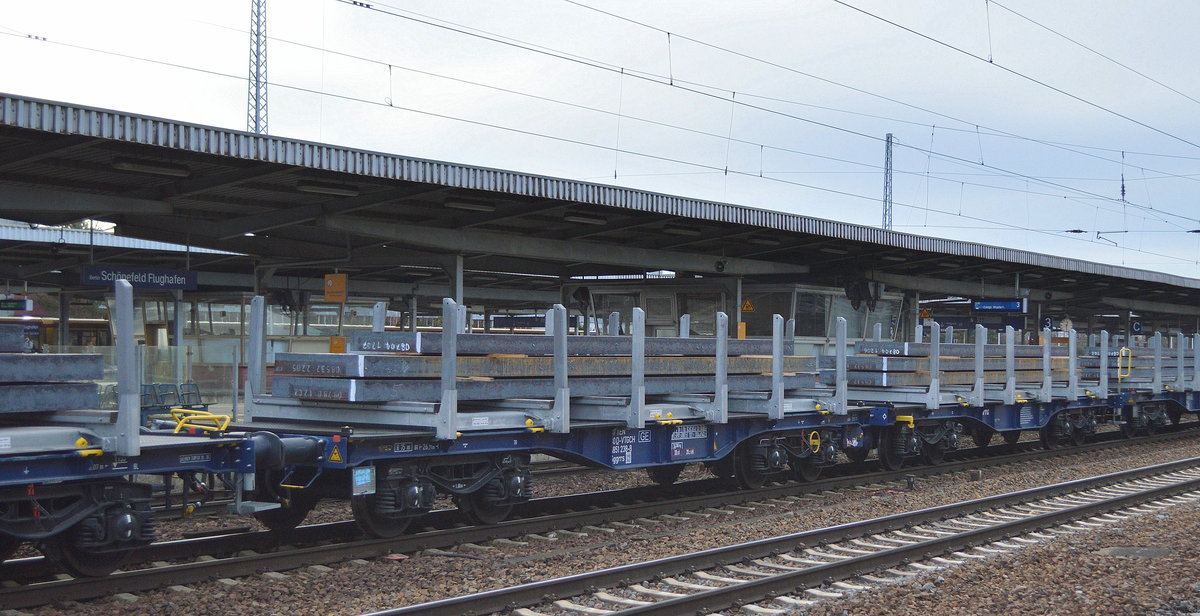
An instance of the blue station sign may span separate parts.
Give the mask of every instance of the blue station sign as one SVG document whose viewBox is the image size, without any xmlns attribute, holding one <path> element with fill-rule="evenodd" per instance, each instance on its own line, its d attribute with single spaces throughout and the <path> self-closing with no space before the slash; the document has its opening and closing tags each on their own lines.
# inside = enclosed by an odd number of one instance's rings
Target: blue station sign
<svg viewBox="0 0 1200 616">
<path fill-rule="evenodd" d="M 987 299 L 977 299 L 972 302 L 972 308 L 974 312 L 999 313 L 1021 313 L 1023 314 L 1028 312 L 1028 298 L 989 298 Z"/>
<path fill-rule="evenodd" d="M 125 279 L 135 288 L 166 290 L 196 290 L 198 282 L 197 272 L 193 271 L 153 269 L 100 265 L 85 265 L 81 267 L 80 283 L 84 285 L 97 286 L 111 286 L 116 280 Z"/>
</svg>

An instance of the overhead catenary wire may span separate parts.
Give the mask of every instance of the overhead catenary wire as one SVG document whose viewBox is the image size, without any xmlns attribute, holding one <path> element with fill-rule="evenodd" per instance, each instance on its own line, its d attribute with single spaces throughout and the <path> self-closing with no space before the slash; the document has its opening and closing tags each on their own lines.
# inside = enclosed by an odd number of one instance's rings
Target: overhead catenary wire
<svg viewBox="0 0 1200 616">
<path fill-rule="evenodd" d="M 831 0 L 834 2 L 875 19 L 893 26 L 938 45 L 988 64 L 1020 78 L 1068 97 L 1079 102 L 1114 116 L 1121 118 L 1172 139 L 1200 149 L 1199 144 L 1149 124 L 1105 106 L 1036 78 L 983 57 L 970 51 L 903 25 L 849 3 L 844 0 Z"/>
<path fill-rule="evenodd" d="M 623 68 L 619 68 L 620 92 L 617 112 L 596 107 L 527 92 L 400 65 L 391 62 L 335 50 L 328 49 L 284 38 L 272 37 L 274 41 L 357 60 L 385 66 L 390 73 L 396 69 L 538 100 L 617 117 L 618 143 L 619 142 L 621 122 L 625 120 L 635 121 L 725 140 L 727 144 L 734 142 L 789 153 L 867 167 L 881 170 L 882 166 L 785 147 L 756 142 L 733 137 L 731 131 L 725 135 L 656 120 L 625 114 L 620 109 L 623 98 L 624 80 L 629 73 Z M 964 164 L 968 166 L 982 166 L 993 171 L 989 175 L 999 177 L 1012 177 L 1036 182 L 1040 185 L 1080 193 L 1082 197 L 1039 192 L 1033 194 L 1063 198 L 1078 201 L 1082 198 L 1109 201 L 1114 200 L 1107 196 L 1060 184 L 1045 181 L 1040 177 L 1012 173 L 968 159 L 907 145 L 899 145 L 916 150 L 928 158 L 932 157 L 955 164 Z M 927 181 L 931 178 L 940 181 L 957 182 L 927 171 L 923 172 L 896 171 L 902 174 L 919 175 Z M 1022 193 L 1022 189 L 978 183 L 969 183 L 975 186 Z M 735 96 L 728 100 L 733 107 L 739 104 Z M 1161 219 L 1161 211 L 1155 210 L 1160 222 L 1166 222 Z M 225 26 L 218 26 L 237 31 L 241 30 Z M 1137 208 L 1138 204 L 1122 203 Z M 614 168 L 613 179 L 619 175 Z M 1093 208 L 1097 204 L 1083 204 Z M 614 152 L 614 158 L 619 157 L 619 152 Z"/>
<path fill-rule="evenodd" d="M 359 9 L 367 10 L 485 40 L 610 72 L 618 72 L 656 84 L 679 89 L 695 94 L 722 101 L 728 100 L 723 95 L 680 86 L 683 80 L 675 79 L 673 85 L 661 76 L 616 66 L 605 62 L 527 42 L 448 21 L 435 18 L 384 3 L 373 3 L 368 5 L 350 0 L 335 0 Z M 883 139 L 878 136 L 768 108 L 736 101 L 735 104 L 882 143 Z M 981 164 L 973 160 L 944 153 L 939 153 L 944 158 L 999 171 L 1003 174 L 1039 181 L 1036 177 L 991 165 Z M 1114 200 L 1107 196 L 1051 182 L 1056 187 L 1103 199 Z M 1197 218 L 1165 210 L 1154 210 L 1157 214 L 1170 216 L 1193 222 Z M 753 58 L 742 53 L 716 47 L 739 56 Z M 572 0 L 563 0 L 575 5 L 592 8 Z M 898 143 L 900 147 L 921 150 L 914 146 Z M 769 61 L 760 60 L 773 66 L 786 67 Z M 635 22 L 662 32 L 666 30 Z M 1146 207 L 1133 203 L 1125 204 L 1137 208 Z M 592 9 L 605 14 L 613 15 L 600 9 Z M 695 39 L 679 36 L 691 42 Z M 961 123 L 966 121 L 953 118 Z"/>
<path fill-rule="evenodd" d="M 1199 100 L 1145 73 L 1126 64 L 1051 27 L 1029 17 L 995 0 L 990 0 L 991 3 L 1015 16 L 1075 45 L 1118 66 L 1195 103 L 1200 104 Z"/>
</svg>

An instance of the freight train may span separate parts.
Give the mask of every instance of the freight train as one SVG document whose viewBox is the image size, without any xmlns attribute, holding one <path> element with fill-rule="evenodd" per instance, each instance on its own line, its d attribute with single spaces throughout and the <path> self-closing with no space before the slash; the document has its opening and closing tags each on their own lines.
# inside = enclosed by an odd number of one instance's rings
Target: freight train
<svg viewBox="0 0 1200 616">
<path fill-rule="evenodd" d="M 674 482 L 686 464 L 697 463 L 747 489 L 782 480 L 812 481 L 839 459 L 863 460 L 873 451 L 885 470 L 915 462 L 937 464 L 966 437 L 982 447 L 998 435 L 1011 444 L 1025 431 L 1036 431 L 1044 448 L 1080 443 L 1106 422 L 1127 434 L 1160 428 L 1200 409 L 1200 336 L 1152 337 L 1150 348 L 1112 348 L 1105 332 L 1084 341 L 1069 331 L 1067 344 L 1022 345 L 1010 329 L 1003 344 L 986 344 L 986 333 L 977 329 L 975 344 L 944 344 L 935 323 L 926 341 L 861 340 L 849 345 L 840 319 L 833 355 L 797 356 L 792 349 L 791 323 L 775 315 L 770 339 L 730 339 L 728 317 L 718 312 L 715 337 L 646 337 L 644 313 L 634 308 L 629 335 L 567 335 L 567 311 L 559 305 L 546 313 L 546 335 L 464 333 L 464 310 L 444 299 L 441 332 L 384 331 L 382 326 L 351 334 L 346 353 L 277 354 L 271 392 L 265 390 L 264 300 L 252 301 L 244 420 L 180 412 L 169 431 L 137 431 L 133 370 L 121 372 L 122 403 L 120 411 L 75 411 L 91 404 L 88 369 L 66 367 L 95 360 L 51 360 L 38 375 L 0 375 L 5 423 L 0 429 L 0 553 L 29 540 L 76 575 L 103 575 L 154 535 L 146 486 L 125 478 L 130 474 L 220 472 L 235 490 L 234 509 L 281 533 L 298 525 L 321 499 L 347 499 L 364 534 L 394 537 L 433 508 L 438 495 L 450 495 L 466 517 L 477 524 L 497 523 L 533 494 L 529 457 L 540 453 L 602 469 L 642 470 L 662 485 Z M 42 397 L 14 407 L 18 383 L 41 382 Z M 129 328 L 118 327 L 118 345 L 129 345 Z"/>
</svg>

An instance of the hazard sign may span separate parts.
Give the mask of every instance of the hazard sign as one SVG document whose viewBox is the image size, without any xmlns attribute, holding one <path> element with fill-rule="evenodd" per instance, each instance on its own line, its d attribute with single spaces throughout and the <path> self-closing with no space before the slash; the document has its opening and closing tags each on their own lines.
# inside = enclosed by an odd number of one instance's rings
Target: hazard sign
<svg viewBox="0 0 1200 616">
<path fill-rule="evenodd" d="M 329 462 L 335 462 L 340 463 L 344 461 L 339 448 L 337 445 L 335 445 L 329 457 Z"/>
<path fill-rule="evenodd" d="M 746 298 L 743 303 L 741 307 L 741 312 L 755 312 L 755 308 L 750 299 Z"/>
</svg>

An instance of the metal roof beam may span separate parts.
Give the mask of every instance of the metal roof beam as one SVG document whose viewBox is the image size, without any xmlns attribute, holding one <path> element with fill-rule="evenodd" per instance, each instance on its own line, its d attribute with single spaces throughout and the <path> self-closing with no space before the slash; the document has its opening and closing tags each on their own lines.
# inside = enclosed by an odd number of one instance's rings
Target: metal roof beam
<svg viewBox="0 0 1200 616">
<path fill-rule="evenodd" d="M 348 289 L 351 294 L 366 295 L 447 297 L 450 292 L 448 285 L 421 283 L 414 284 L 378 281 L 358 280 L 351 278 L 348 282 Z M 548 305 L 562 300 L 559 292 L 534 291 L 526 289 L 507 289 L 464 287 L 464 296 L 470 299 L 544 303 Z M 197 276 L 200 285 L 239 287 L 250 289 L 254 288 L 254 274 L 207 272 L 200 271 Z M 321 292 L 325 286 L 322 278 L 299 278 L 292 276 L 274 276 L 267 280 L 267 288 L 274 288 Z"/>
<path fill-rule="evenodd" d="M 164 199 L 175 198 L 253 180 L 260 180 L 270 176 L 293 172 L 294 168 L 270 164 L 257 164 L 222 173 L 185 179 L 163 185 L 134 190 L 123 194 L 128 197 L 152 199 Z"/>
<path fill-rule="evenodd" d="M 18 211 L 35 212 L 69 213 L 92 218 L 105 214 L 169 214 L 174 210 L 172 205 L 159 201 L 115 196 L 8 185 L 0 185 L 0 212 L 14 212 Z"/>
<path fill-rule="evenodd" d="M 347 213 L 367 208 L 387 202 L 430 193 L 440 192 L 447 189 L 441 187 L 431 188 L 426 185 L 410 185 L 385 191 L 340 199 L 321 204 L 298 206 L 236 218 L 214 225 L 211 230 L 202 233 L 220 240 L 235 238 L 249 232 L 256 233 L 282 227 L 310 222 L 320 217 Z"/>
<path fill-rule="evenodd" d="M 328 217 L 323 222 L 327 228 L 359 235 L 379 237 L 409 245 L 453 251 L 472 252 L 485 252 L 509 256 L 573 262 L 585 262 L 681 271 L 718 273 L 718 262 L 721 274 L 732 275 L 798 274 L 808 272 L 807 266 L 732 258 L 585 242 L 539 238 L 468 229 L 448 229 L 384 223 L 347 217 Z"/>
<path fill-rule="evenodd" d="M 1132 299 L 1109 297 L 1101 297 L 1100 302 L 1119 309 L 1141 312 L 1161 313 L 1179 315 L 1200 316 L 1200 306 L 1179 304 L 1147 300 Z"/>
<path fill-rule="evenodd" d="M 66 136 L 54 138 L 45 139 L 34 144 L 18 147 L 0 156 L 0 170 L 6 169 L 40 160 L 99 141 L 99 139 L 76 136 Z"/>
<path fill-rule="evenodd" d="M 1010 285 L 983 284 L 974 282 L 966 282 L 932 278 L 921 276 L 912 276 L 876 271 L 868 273 L 867 279 L 882 282 L 889 287 L 901 289 L 966 297 L 988 296 L 993 297 L 1011 297 L 1014 293 L 1014 287 Z M 1046 293 L 1050 293 L 1054 301 L 1073 299 L 1074 294 L 1060 291 L 1051 291 L 1039 289 L 1022 288 L 1020 291 L 1029 293 L 1029 298 L 1036 301 L 1044 299 Z"/>
</svg>

